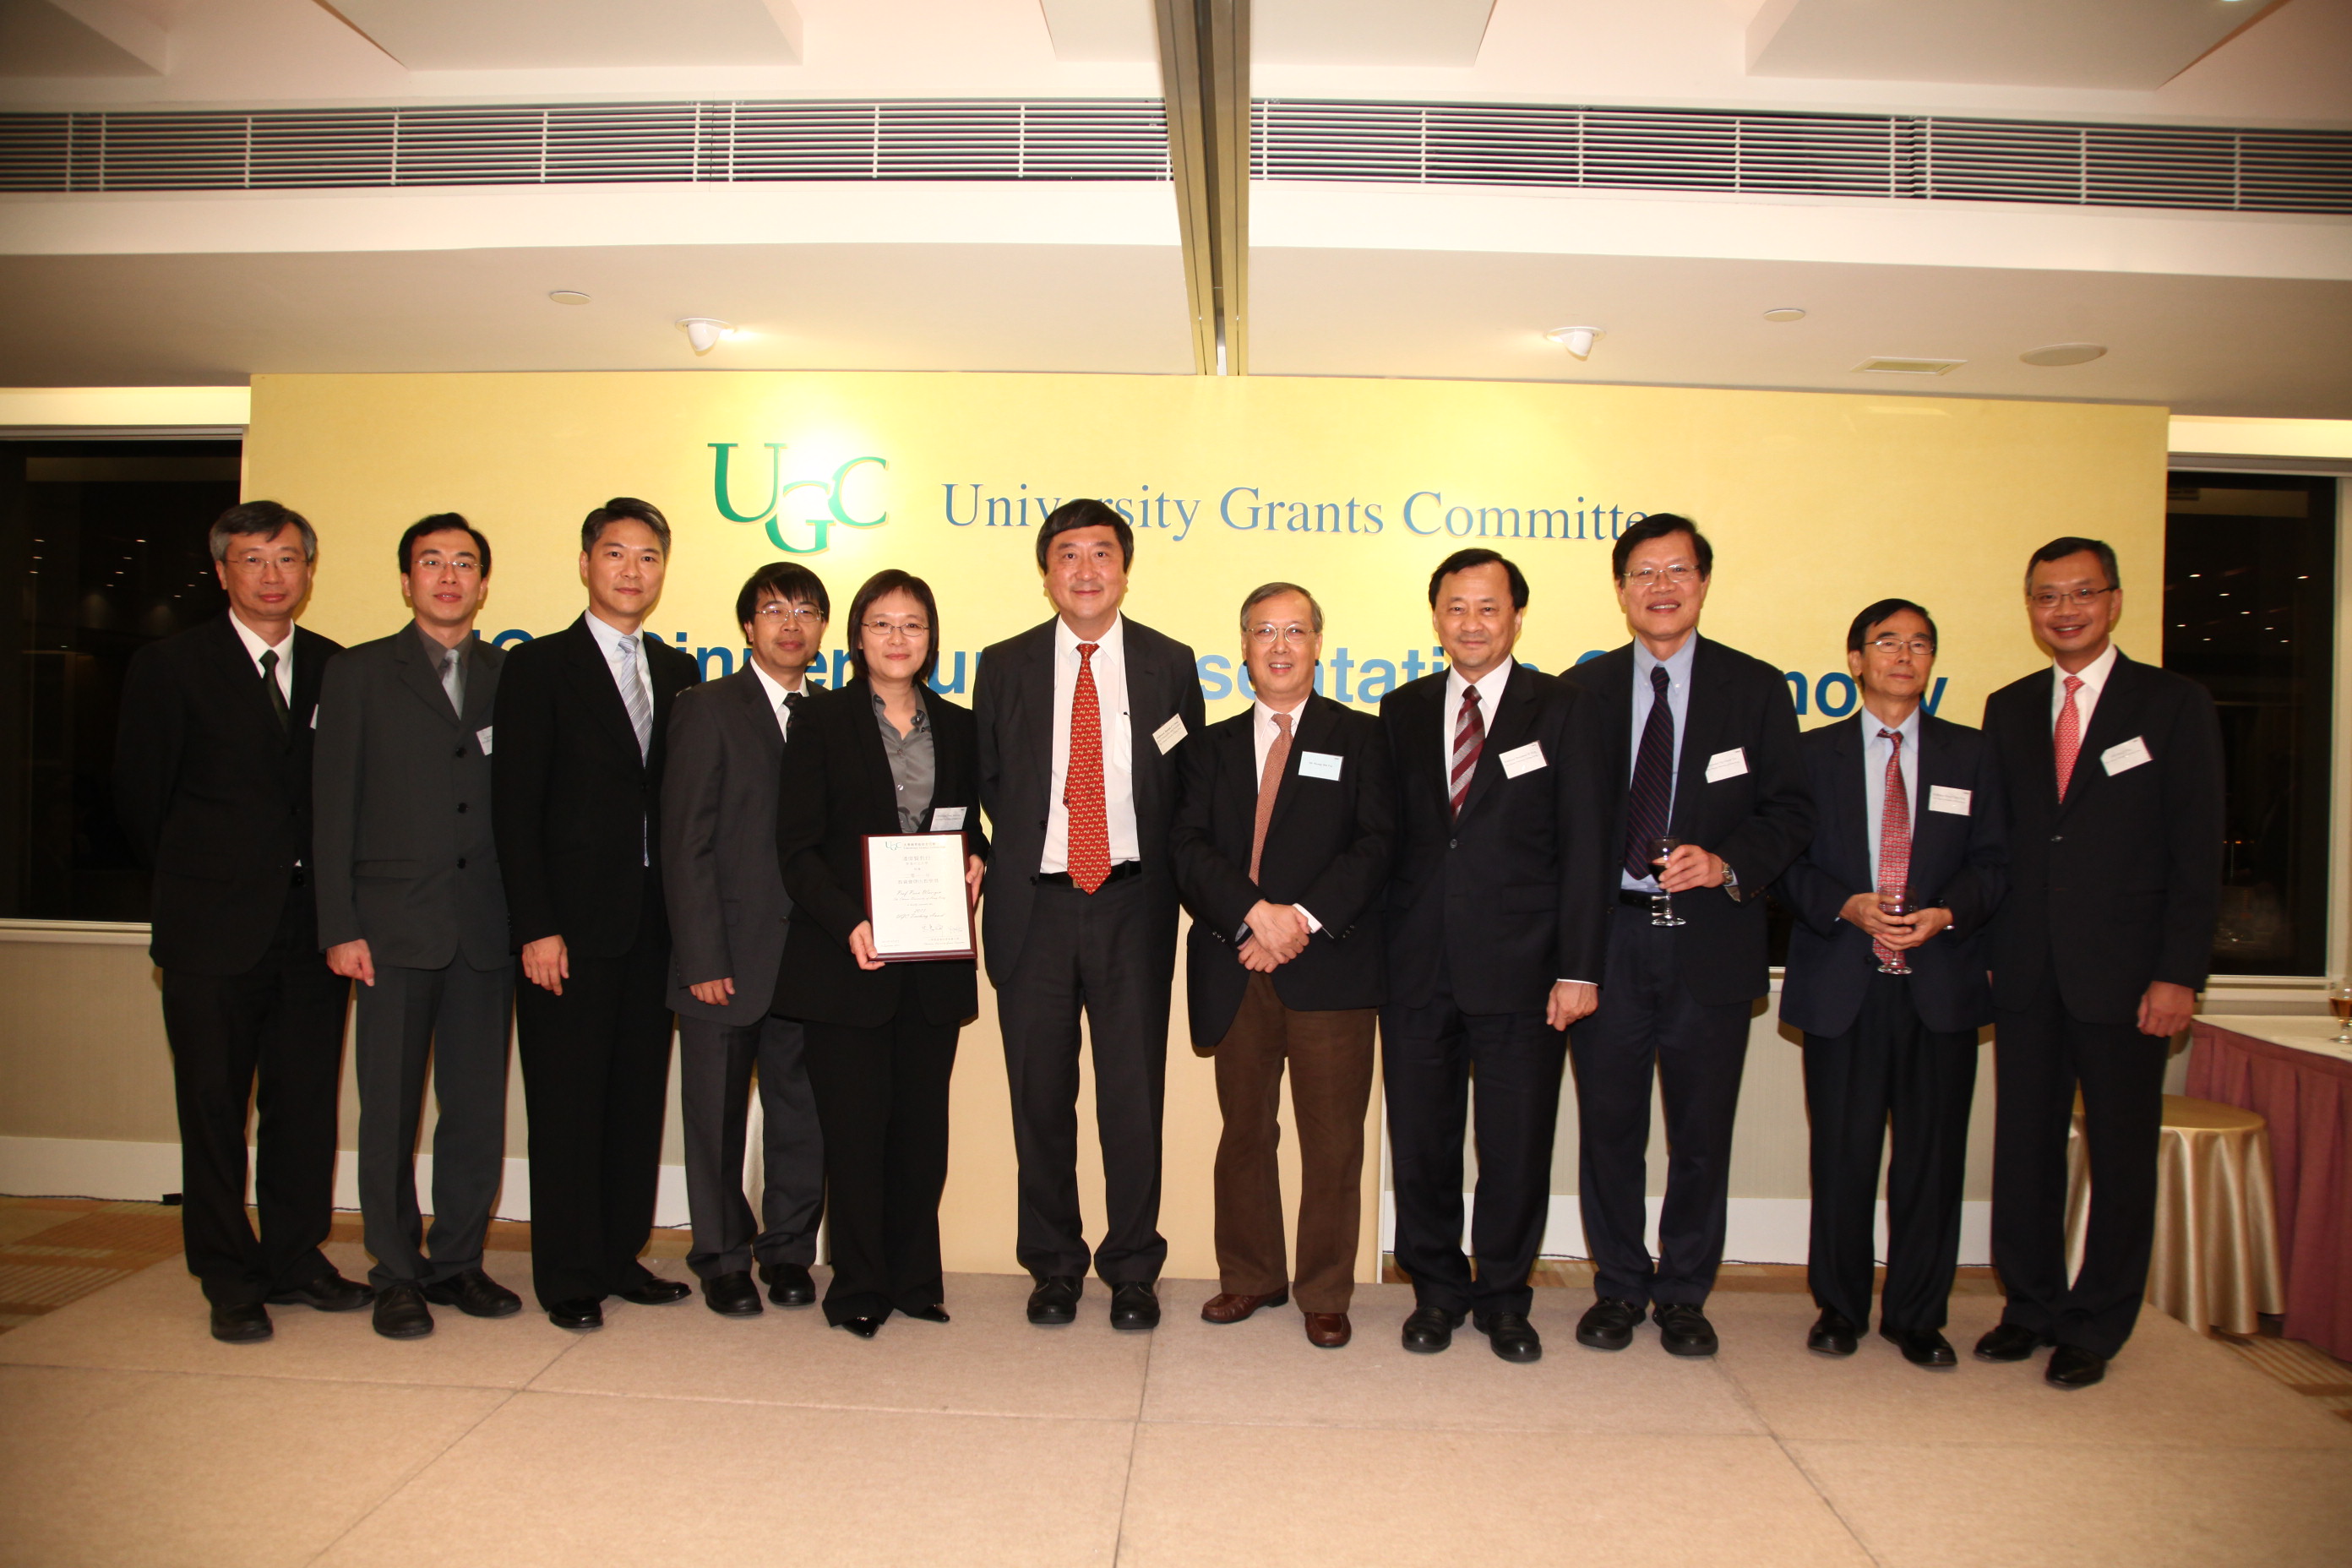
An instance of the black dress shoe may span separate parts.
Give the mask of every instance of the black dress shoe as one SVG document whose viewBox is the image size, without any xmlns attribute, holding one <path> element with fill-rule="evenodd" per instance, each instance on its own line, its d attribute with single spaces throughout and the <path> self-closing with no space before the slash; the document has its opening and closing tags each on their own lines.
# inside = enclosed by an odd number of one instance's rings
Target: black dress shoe
<svg viewBox="0 0 2352 1568">
<path fill-rule="evenodd" d="M 746 1317 L 762 1314 L 763 1310 L 759 1292 L 748 1269 L 725 1273 L 703 1280 L 702 1286 L 707 1306 L 714 1312 L 723 1316 Z"/>
<path fill-rule="evenodd" d="M 1083 1291 L 1083 1281 L 1079 1277 L 1050 1276 L 1041 1279 L 1027 1300 L 1026 1315 L 1032 1324 L 1049 1326 L 1067 1325 L 1075 1322 L 1077 1303 Z"/>
<path fill-rule="evenodd" d="M 547 1309 L 549 1320 L 557 1327 L 577 1331 L 584 1331 L 601 1329 L 604 1324 L 599 1299 L 583 1297 L 558 1301 Z"/>
<path fill-rule="evenodd" d="M 2055 1349 L 2045 1370 L 2045 1381 L 2053 1386 L 2067 1389 L 2079 1389 L 2093 1385 L 2103 1380 L 2107 1363 L 2105 1358 L 2080 1347 L 2062 1344 Z"/>
<path fill-rule="evenodd" d="M 648 1274 L 647 1278 L 640 1283 L 618 1293 L 622 1300 L 639 1305 L 658 1305 L 672 1304 L 688 1299 L 692 1293 L 691 1288 L 683 1282 Z"/>
<path fill-rule="evenodd" d="M 1487 1337 L 1492 1350 L 1498 1358 L 1516 1363 L 1531 1363 L 1540 1359 L 1542 1352 L 1539 1335 L 1524 1315 L 1514 1313 L 1495 1313 L 1475 1320 L 1476 1330 Z"/>
<path fill-rule="evenodd" d="M 2053 1342 L 2035 1331 L 2019 1325 L 2003 1322 L 1981 1336 L 1974 1348 L 1974 1355 L 1979 1360 L 1994 1363 L 2013 1363 L 2027 1360 L 2036 1350 Z"/>
<path fill-rule="evenodd" d="M 227 1306 L 215 1305 L 210 1308 L 210 1332 L 215 1340 L 227 1343 L 253 1343 L 269 1340 L 274 1335 L 274 1328 L 266 1308 L 260 1302 Z"/>
<path fill-rule="evenodd" d="M 834 1326 L 846 1331 L 862 1339 L 870 1340 L 875 1337 L 882 1324 L 882 1320 L 876 1317 L 860 1315 L 845 1318 Z"/>
<path fill-rule="evenodd" d="M 421 1288 L 425 1300 L 434 1304 L 457 1306 L 465 1315 L 488 1319 L 503 1318 L 520 1313 L 522 1303 L 518 1294 L 498 1284 L 478 1268 Z"/>
<path fill-rule="evenodd" d="M 336 1312 L 352 1310 L 366 1306 L 373 1300 L 374 1293 L 369 1287 L 349 1280 L 331 1271 L 299 1286 L 271 1293 L 267 1299 L 270 1304 L 304 1304 L 320 1311 Z"/>
<path fill-rule="evenodd" d="M 1686 1357 L 1705 1357 L 1716 1354 L 1718 1348 L 1717 1335 L 1699 1307 L 1686 1304 L 1655 1304 L 1652 1313 L 1660 1329 L 1662 1347 L 1670 1354 Z"/>
<path fill-rule="evenodd" d="M 418 1339 L 433 1333 L 434 1322 L 421 1289 L 405 1283 L 390 1286 L 378 1292 L 373 1304 L 373 1327 L 377 1335 L 394 1340 Z"/>
<path fill-rule="evenodd" d="M 1417 1353 L 1437 1353 L 1449 1348 L 1453 1331 L 1465 1320 L 1464 1314 L 1427 1305 L 1416 1307 L 1404 1321 L 1402 1335 L 1403 1349 Z"/>
<path fill-rule="evenodd" d="M 1951 1369 L 1957 1367 L 1957 1353 L 1943 1333 L 1936 1330 L 1907 1330 L 1881 1325 L 1880 1334 L 1897 1347 L 1906 1361 L 1916 1365 L 1932 1369 Z"/>
<path fill-rule="evenodd" d="M 1631 1302 L 1602 1297 L 1581 1315 L 1575 1334 L 1576 1341 L 1586 1347 L 1610 1351 L 1622 1350 L 1630 1344 L 1633 1331 L 1642 1321 L 1643 1315 L 1641 1308 Z"/>
<path fill-rule="evenodd" d="M 816 1300 L 816 1289 L 807 1268 L 796 1263 L 784 1262 L 760 1265 L 760 1278 L 769 1285 L 768 1300 L 777 1305 L 786 1307 L 803 1307 L 814 1304 Z"/>
<path fill-rule="evenodd" d="M 1115 1330 L 1134 1331 L 1154 1330 L 1160 1322 L 1160 1310 L 1152 1285 L 1147 1282 L 1129 1282 L 1115 1286 L 1109 1311 L 1110 1326 Z"/>
<path fill-rule="evenodd" d="M 1853 1321 L 1832 1309 L 1823 1309 L 1807 1336 L 1807 1348 L 1814 1352 L 1837 1357 L 1847 1357 L 1855 1353 L 1859 1331 Z"/>
<path fill-rule="evenodd" d="M 921 1321 L 936 1323 L 946 1323 L 951 1321 L 950 1315 L 940 1304 L 931 1303 L 920 1307 L 902 1310 L 903 1315 Z"/>
</svg>

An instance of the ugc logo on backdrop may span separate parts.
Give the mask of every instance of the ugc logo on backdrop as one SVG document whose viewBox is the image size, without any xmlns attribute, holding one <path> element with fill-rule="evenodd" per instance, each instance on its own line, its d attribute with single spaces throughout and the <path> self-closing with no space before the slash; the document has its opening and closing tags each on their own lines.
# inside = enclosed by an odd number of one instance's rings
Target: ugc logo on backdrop
<svg viewBox="0 0 2352 1568">
<path fill-rule="evenodd" d="M 784 443 L 761 443 L 770 455 L 767 499 L 757 510 L 747 511 L 737 509 L 730 487 L 730 456 L 739 443 L 708 443 L 714 452 L 713 492 L 717 511 L 728 521 L 740 524 L 764 524 L 768 538 L 779 549 L 792 555 L 821 553 L 828 548 L 829 528 L 835 523 L 853 528 L 873 528 L 889 521 L 887 510 L 868 519 L 852 515 L 848 504 L 852 475 L 866 465 L 887 470 L 887 460 L 877 456 L 859 456 L 842 463 L 829 478 L 800 478 L 786 481 L 781 473 Z M 824 500 L 824 509 L 801 517 L 786 517 L 786 503 L 802 491 L 813 491 Z M 814 509 L 815 496 L 802 501 L 801 509 Z M 800 542 L 786 533 L 791 529 Z"/>
</svg>

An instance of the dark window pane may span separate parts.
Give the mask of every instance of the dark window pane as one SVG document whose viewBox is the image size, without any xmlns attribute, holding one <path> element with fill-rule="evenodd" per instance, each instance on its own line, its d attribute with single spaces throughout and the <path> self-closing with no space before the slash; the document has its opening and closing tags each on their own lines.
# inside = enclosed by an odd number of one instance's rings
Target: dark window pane
<svg viewBox="0 0 2352 1568">
<path fill-rule="evenodd" d="M 2211 963 L 2215 973 L 2315 974 L 2325 973 L 2333 686 L 2336 479 L 2266 474 L 2172 473 L 2168 508 L 2163 664 L 2208 686 L 2220 710 L 2227 767 L 2227 847 L 2221 910 Z"/>
</svg>

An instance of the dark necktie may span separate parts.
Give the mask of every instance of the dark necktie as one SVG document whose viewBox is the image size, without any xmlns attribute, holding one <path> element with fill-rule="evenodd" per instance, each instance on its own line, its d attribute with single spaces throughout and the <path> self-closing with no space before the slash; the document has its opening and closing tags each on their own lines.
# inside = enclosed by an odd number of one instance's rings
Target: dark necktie
<svg viewBox="0 0 2352 1568">
<path fill-rule="evenodd" d="M 1477 686 L 1465 684 L 1451 754 L 1450 783 L 1450 804 L 1453 814 L 1457 819 L 1465 802 L 1484 746 L 1485 730 Z"/>
<path fill-rule="evenodd" d="M 1637 879 L 1655 876 L 1658 868 L 1653 863 L 1652 842 L 1667 834 L 1672 796 L 1672 761 L 1674 726 L 1669 697 L 1670 678 L 1662 665 L 1651 669 L 1653 700 L 1639 743 L 1629 795 L 1628 826 L 1623 861 L 1625 872 Z"/>
<path fill-rule="evenodd" d="M 798 709 L 805 700 L 805 692 L 799 690 L 786 692 L 782 700 L 784 708 L 788 713 L 796 713 Z"/>
<path fill-rule="evenodd" d="M 263 651 L 258 660 L 263 680 L 276 720 L 282 733 L 290 730 L 290 713 L 285 695 L 276 677 L 279 658 L 276 649 Z"/>
</svg>

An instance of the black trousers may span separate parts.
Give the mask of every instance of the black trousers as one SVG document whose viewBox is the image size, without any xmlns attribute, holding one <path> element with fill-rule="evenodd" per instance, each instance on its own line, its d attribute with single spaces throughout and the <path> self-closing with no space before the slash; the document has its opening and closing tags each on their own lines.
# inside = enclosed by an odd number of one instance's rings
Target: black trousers
<svg viewBox="0 0 2352 1568">
<path fill-rule="evenodd" d="M 2090 1023 L 2072 1016 L 2051 984 L 2027 1010 L 1997 1012 L 1992 1255 L 2008 1299 L 2002 1321 L 2105 1357 L 2116 1355 L 2132 1331 L 2143 1300 L 2153 1241 L 2164 1078 L 2169 1042 L 2141 1034 L 2132 1024 Z M 2068 1138 L 2076 1088 L 2084 1100 L 2091 1195 L 2083 1268 L 2069 1281 L 2064 1232 Z"/>
<path fill-rule="evenodd" d="M 1614 907 L 1600 1005 L 1570 1031 L 1580 1127 L 1580 1204 L 1588 1250 L 1596 1266 L 1595 1294 L 1633 1303 L 1702 1305 L 1711 1290 L 1724 1248 L 1732 1136 L 1753 1007 L 1748 1001 L 1711 1005 L 1693 1001 L 1677 975 L 1676 928 L 1654 927 L 1646 908 L 1620 904 Z M 1669 1156 L 1657 1259 L 1653 1259 L 1646 1242 L 1646 1162 L 1654 1079 L 1661 1091 Z"/>
<path fill-rule="evenodd" d="M 1412 1279 L 1417 1304 L 1456 1312 L 1528 1314 L 1534 1299 L 1528 1280 L 1545 1230 L 1566 1039 L 1538 1013 L 1469 1014 L 1457 1007 L 1449 988 L 1422 1005 L 1391 1005 L 1381 1009 L 1382 1065 L 1394 1191 L 1396 1261 Z M 1470 1231 L 1476 1272 L 1462 1249 L 1465 1123 L 1473 1121 L 1479 1165 Z"/>
<path fill-rule="evenodd" d="M 931 1025 L 910 1000 L 889 1023 L 876 1026 L 805 1023 L 807 1065 L 821 1128 L 829 1198 L 829 1251 L 834 1274 L 823 1303 L 828 1323 L 937 1305 L 944 1296 L 938 1212 L 948 1165 L 950 1085 L 959 1030 L 957 1025 Z"/>
<path fill-rule="evenodd" d="M 171 1051 L 183 1154 L 183 1230 L 187 1266 L 214 1306 L 249 1305 L 333 1272 L 319 1248 L 330 1234 L 345 1008 L 352 983 L 329 970 L 317 946 L 313 895 L 306 886 L 289 889 L 270 946 L 255 968 L 229 977 L 163 971 L 162 1008 Z M 257 1113 L 252 1170 L 259 1234 L 247 1215 L 248 1105 Z"/>
<path fill-rule="evenodd" d="M 569 955 L 570 976 L 559 996 L 522 978 L 516 983 L 518 1037 L 528 1110 L 534 1289 L 541 1306 L 581 1298 L 601 1299 L 641 1283 L 648 1274 L 636 1260 L 649 1236 L 655 1210 L 670 1056 L 671 1016 L 667 999 L 668 946 L 656 879 L 647 871 L 637 940 L 627 952 L 608 956 Z"/>
<path fill-rule="evenodd" d="M 804 1055 L 804 1026 L 772 1015 L 741 1026 L 680 1016 L 678 1022 L 681 1118 L 686 1173 L 693 1240 L 688 1264 L 700 1279 L 751 1269 L 753 1263 L 813 1265 L 824 1191 L 823 1141 Z M 747 1121 L 755 1068 L 762 1114 L 762 1199 L 761 1217 L 755 1221 L 744 1188 Z"/>
<path fill-rule="evenodd" d="M 1107 1283 L 1152 1282 L 1164 1266 L 1167 1246 L 1158 1228 L 1168 1026 L 1174 950 L 1139 877 L 1107 883 L 1092 895 L 1065 884 L 1040 883 L 1012 983 L 997 992 L 1019 1165 L 1016 1257 L 1032 1276 L 1084 1276 L 1091 1266 Z M 1081 1013 L 1091 1046 L 1097 1129 L 1104 1164 L 1107 1217 L 1102 1241 L 1090 1254 L 1082 1228 L 1076 1173 Z"/>
<path fill-rule="evenodd" d="M 503 1174 L 509 1037 L 514 967 L 474 970 L 461 955 L 438 970 L 378 965 L 374 985 L 357 986 L 354 1062 L 360 1099 L 359 1184 L 366 1247 L 377 1260 L 369 1279 L 374 1286 L 438 1283 L 481 1266 L 484 1237 Z M 433 1223 L 428 1242 L 423 1229 L 414 1167 L 429 1063 L 438 1110 L 433 1146 Z"/>
<path fill-rule="evenodd" d="M 1808 1278 L 1815 1302 L 1861 1326 L 1869 1323 L 1874 1262 L 1874 1215 L 1881 1158 L 1891 1121 L 1893 1145 L 1887 1169 L 1887 1270 L 1879 1321 L 1888 1330 L 1940 1330 L 1945 1324 L 1958 1246 L 1968 1129 L 1977 1071 L 1976 1032 L 1939 1032 L 1923 1025 L 1903 976 L 1873 973 L 1855 1025 L 1844 1034 L 1804 1037 L 1803 1068 L 1811 1128 L 1811 1208 Z"/>
</svg>

